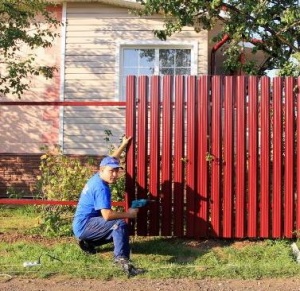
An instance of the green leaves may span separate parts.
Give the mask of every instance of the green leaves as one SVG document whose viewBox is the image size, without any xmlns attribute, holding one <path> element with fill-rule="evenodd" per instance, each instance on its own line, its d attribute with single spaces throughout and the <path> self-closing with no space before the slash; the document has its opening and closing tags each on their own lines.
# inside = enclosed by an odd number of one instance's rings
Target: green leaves
<svg viewBox="0 0 300 291">
<path fill-rule="evenodd" d="M 0 95 L 13 94 L 20 98 L 24 91 L 28 90 L 30 86 L 28 81 L 32 75 L 41 75 L 51 79 L 56 68 L 49 66 L 40 66 L 34 63 L 36 56 L 33 51 L 40 47 L 45 48 L 50 47 L 53 41 L 58 35 L 55 29 L 61 24 L 48 9 L 50 3 L 40 0 L 2 0 L 0 4 L 0 53 L 1 57 L 0 84 Z M 31 53 L 29 56 L 21 53 L 28 49 Z"/>
<path fill-rule="evenodd" d="M 70 157 L 62 154 L 60 148 L 58 147 L 47 151 L 41 158 L 40 171 L 41 169 L 41 176 L 39 179 L 40 191 L 43 197 L 50 200 L 55 200 L 68 201 L 77 200 L 86 182 L 95 170 L 95 165 L 90 160 L 84 163 L 79 159 L 74 157 Z"/>
<path fill-rule="evenodd" d="M 293 0 L 282 1 L 272 0 L 263 0 L 259 1 L 247 0 L 231 0 L 223 1 L 219 0 L 207 1 L 202 0 L 184 1 L 147 0 L 149 1 L 143 1 L 144 10 L 140 13 L 154 14 L 159 12 L 166 16 L 165 26 L 165 30 L 159 31 L 155 31 L 155 35 L 164 40 L 174 33 L 180 31 L 184 25 L 193 26 L 197 33 L 203 29 L 212 30 L 217 23 L 221 24 L 216 38 L 221 39 L 225 35 L 229 35 L 232 41 L 222 48 L 228 59 L 224 62 L 224 73 L 234 73 L 241 69 L 246 69 L 247 73 L 262 75 L 269 69 L 282 69 L 281 74 L 297 74 L 300 66 L 299 60 L 293 56 L 300 51 L 300 10 L 299 1 Z M 254 55 L 260 52 L 264 52 L 267 57 L 264 62 L 254 64 L 256 56 L 246 59 L 244 63 L 238 62 L 237 53 L 240 54 L 236 46 L 240 43 L 251 43 L 257 48 L 251 49 Z M 262 40 L 260 42 L 253 41 L 256 39 Z"/>
</svg>

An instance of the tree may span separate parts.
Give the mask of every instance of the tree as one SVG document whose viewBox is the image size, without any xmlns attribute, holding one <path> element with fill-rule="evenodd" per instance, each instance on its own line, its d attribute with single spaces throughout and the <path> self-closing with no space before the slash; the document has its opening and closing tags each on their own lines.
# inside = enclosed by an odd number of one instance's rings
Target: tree
<svg viewBox="0 0 300 291">
<path fill-rule="evenodd" d="M 170 36 L 174 33 L 180 31 L 185 26 L 193 26 L 198 33 L 201 29 L 210 30 L 219 22 L 221 25 L 221 30 L 219 34 L 214 37 L 213 41 L 219 41 L 225 36 L 229 37 L 224 53 L 226 54 L 227 60 L 224 65 L 227 72 L 231 72 L 240 69 L 249 74 L 265 75 L 266 70 L 279 69 L 281 75 L 293 75 L 298 76 L 300 72 L 300 1 L 290 0 L 280 1 L 282 0 L 229 0 L 225 1 L 217 0 L 208 1 L 204 0 L 137 0 L 143 5 L 143 9 L 138 12 L 141 15 L 149 15 L 160 13 L 164 15 L 165 21 L 165 30 L 155 31 L 155 35 L 163 40 Z M 246 43 L 250 43 L 253 45 L 252 52 L 254 54 L 259 50 L 263 51 L 268 56 L 264 64 L 259 67 L 255 62 L 248 61 L 241 63 L 238 59 L 240 56 L 241 47 Z"/>
<path fill-rule="evenodd" d="M 1 56 L 0 63 L 0 94 L 3 96 L 7 94 L 12 94 L 20 98 L 25 91 L 29 89 L 30 85 L 29 80 L 31 76 L 41 75 L 47 78 L 52 78 L 56 68 L 49 66 L 43 66 L 35 64 L 36 56 L 33 51 L 38 48 L 47 48 L 51 46 L 54 38 L 58 36 L 54 29 L 61 23 L 52 15 L 48 2 L 41 0 L 1 0 L 0 7 L 0 52 Z M 31 53 L 24 56 L 23 52 L 28 49 Z"/>
</svg>

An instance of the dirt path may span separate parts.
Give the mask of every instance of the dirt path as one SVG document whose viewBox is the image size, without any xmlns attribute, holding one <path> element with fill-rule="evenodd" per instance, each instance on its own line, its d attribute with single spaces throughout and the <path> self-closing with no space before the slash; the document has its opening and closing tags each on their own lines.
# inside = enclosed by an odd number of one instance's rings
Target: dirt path
<svg viewBox="0 0 300 291">
<path fill-rule="evenodd" d="M 204 290 L 208 291 L 213 290 L 225 291 L 234 290 L 253 290 L 257 291 L 282 290 L 300 290 L 300 278 L 280 279 L 256 280 L 204 280 L 176 279 L 156 280 L 132 278 L 133 279 L 104 281 L 94 280 L 73 280 L 53 278 L 54 279 L 32 279 L 8 278 L 0 277 L 0 290 L 3 291 L 65 291 L 88 291 L 92 290 L 103 291 L 186 291 Z"/>
</svg>

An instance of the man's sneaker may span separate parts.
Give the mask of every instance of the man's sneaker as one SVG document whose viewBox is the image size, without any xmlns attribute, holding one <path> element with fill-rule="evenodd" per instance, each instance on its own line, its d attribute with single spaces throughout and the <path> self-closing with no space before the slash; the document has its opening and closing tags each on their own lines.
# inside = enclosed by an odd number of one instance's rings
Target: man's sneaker
<svg viewBox="0 0 300 291">
<path fill-rule="evenodd" d="M 85 253 L 90 254 L 96 254 L 96 250 L 93 244 L 88 241 L 84 240 L 79 240 L 79 245 L 80 247 Z"/>
<path fill-rule="evenodd" d="M 125 258 L 116 258 L 115 260 L 115 264 L 120 266 L 125 273 L 126 273 L 128 277 L 134 276 L 145 273 L 145 269 L 135 268 L 129 260 Z"/>
</svg>

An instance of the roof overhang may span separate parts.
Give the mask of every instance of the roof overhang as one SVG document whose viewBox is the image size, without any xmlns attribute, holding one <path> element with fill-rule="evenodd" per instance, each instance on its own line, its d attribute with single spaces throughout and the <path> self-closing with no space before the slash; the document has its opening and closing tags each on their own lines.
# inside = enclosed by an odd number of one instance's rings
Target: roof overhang
<svg viewBox="0 0 300 291">
<path fill-rule="evenodd" d="M 98 3 L 107 4 L 115 6 L 127 8 L 132 9 L 137 9 L 142 7 L 142 5 L 133 0 L 47 0 L 50 2 L 54 4 L 73 3 Z"/>
</svg>

